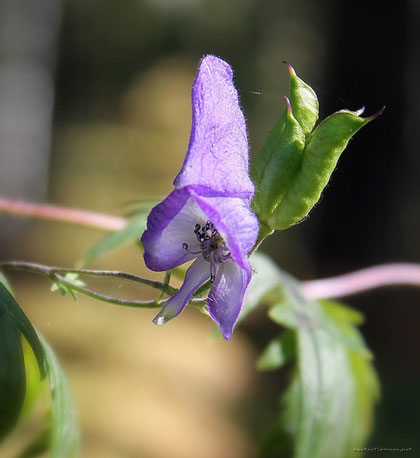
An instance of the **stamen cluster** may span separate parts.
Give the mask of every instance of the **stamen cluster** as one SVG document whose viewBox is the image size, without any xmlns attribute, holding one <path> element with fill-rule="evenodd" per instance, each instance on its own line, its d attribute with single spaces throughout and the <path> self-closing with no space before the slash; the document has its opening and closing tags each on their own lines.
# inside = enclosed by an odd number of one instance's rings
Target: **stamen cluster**
<svg viewBox="0 0 420 458">
<path fill-rule="evenodd" d="M 210 263 L 210 275 L 211 273 L 210 282 L 214 281 L 217 268 L 217 265 L 227 261 L 227 260 L 231 259 L 230 253 L 223 239 L 218 232 L 213 223 L 208 220 L 205 225 L 195 224 L 194 233 L 200 245 L 200 249 L 197 251 L 190 250 L 187 243 L 183 243 L 182 245 L 184 249 L 193 254 L 201 254 L 205 260 Z"/>
</svg>

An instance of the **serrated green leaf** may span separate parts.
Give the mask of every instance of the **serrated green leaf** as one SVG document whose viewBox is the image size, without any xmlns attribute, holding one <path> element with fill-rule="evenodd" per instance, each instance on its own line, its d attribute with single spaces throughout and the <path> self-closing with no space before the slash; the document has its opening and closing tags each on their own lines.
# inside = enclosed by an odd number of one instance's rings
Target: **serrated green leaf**
<svg viewBox="0 0 420 458">
<path fill-rule="evenodd" d="M 278 304 L 269 308 L 269 316 L 277 323 L 290 329 L 296 336 L 297 365 L 291 385 L 283 400 L 283 409 L 272 433 L 262 446 L 269 457 L 268 449 L 285 453 L 286 444 L 294 443 L 294 458 L 350 458 L 353 454 L 353 449 L 362 447 L 371 431 L 374 404 L 378 395 L 378 386 L 369 351 L 355 324 L 361 322 L 362 318 L 360 313 L 336 303 L 318 302 L 308 299 L 303 293 L 298 282 L 289 275 L 278 269 L 277 274 L 281 287 L 273 290 L 265 299 Z M 282 360 L 275 353 L 274 362 Z"/>
<path fill-rule="evenodd" d="M 363 314 L 359 311 L 342 303 L 334 302 L 330 300 L 321 300 L 320 303 L 322 304 L 323 308 L 327 314 L 338 322 L 347 322 L 351 324 L 360 325 L 364 324 L 364 318 Z"/>
<path fill-rule="evenodd" d="M 258 359 L 256 365 L 257 369 L 266 371 L 278 369 L 288 362 L 291 359 L 295 352 L 295 332 L 290 330 L 285 330 L 279 337 L 271 341 Z"/>
<path fill-rule="evenodd" d="M 355 381 L 355 402 L 352 414 L 351 431 L 350 429 L 349 440 L 350 444 L 357 444 L 353 447 L 362 447 L 367 441 L 373 429 L 374 419 L 374 411 L 373 407 L 380 397 L 380 387 L 378 378 L 370 360 L 355 352 L 350 352 L 350 361 L 352 373 Z"/>
<path fill-rule="evenodd" d="M 45 352 L 52 399 L 51 424 L 51 430 L 49 456 L 52 458 L 72 458 L 78 456 L 80 437 L 77 413 L 66 376 L 53 350 L 44 337 L 40 335 L 40 339 Z"/>
<path fill-rule="evenodd" d="M 304 219 L 319 199 L 324 188 L 327 184 L 336 166 L 338 160 L 352 136 L 374 118 L 361 118 L 358 112 L 343 110 L 328 117 L 314 130 L 307 143 L 304 150 L 300 169 L 293 179 L 293 183 L 289 186 L 283 198 L 275 210 L 275 213 L 267 223 L 271 228 L 279 230 L 286 229 Z"/>
<path fill-rule="evenodd" d="M 353 433 L 354 428 L 360 428 L 360 424 L 354 425 L 360 401 L 357 396 L 358 374 L 354 372 L 351 361 L 352 356 L 369 364 L 369 351 L 362 352 L 359 347 L 357 352 L 351 348 L 347 341 L 340 336 L 340 331 L 329 321 L 327 317 L 317 313 L 318 317 L 316 323 L 309 317 L 310 326 L 300 326 L 298 332 L 298 378 L 301 388 L 301 400 L 299 414 L 299 425 L 296 437 L 295 452 L 295 458 L 322 458 L 326 456 L 333 458 L 346 458 L 353 455 L 353 449 L 364 445 L 363 441 L 356 441 L 357 437 Z M 315 302 L 306 302 L 305 309 L 318 307 Z M 372 412 L 375 399 L 371 398 L 367 400 Z M 365 440 L 370 432 L 365 430 L 363 440 Z"/>
<path fill-rule="evenodd" d="M 351 350 L 358 352 L 371 359 L 372 355 L 367 347 L 359 330 L 354 324 L 362 324 L 364 319 L 363 315 L 359 312 L 347 306 L 329 301 L 321 300 L 319 303 L 328 318 L 325 323 L 325 325 L 334 336 L 341 344 Z"/>
<path fill-rule="evenodd" d="M 140 238 L 146 227 L 146 222 L 147 218 L 143 213 L 141 216 L 137 216 L 128 222 L 126 226 L 120 231 L 108 234 L 90 249 L 89 249 L 80 262 L 80 265 L 86 265 L 90 263 L 94 260 L 103 256 L 111 251 L 116 249 L 128 243 L 136 241 L 140 241 Z"/>
</svg>

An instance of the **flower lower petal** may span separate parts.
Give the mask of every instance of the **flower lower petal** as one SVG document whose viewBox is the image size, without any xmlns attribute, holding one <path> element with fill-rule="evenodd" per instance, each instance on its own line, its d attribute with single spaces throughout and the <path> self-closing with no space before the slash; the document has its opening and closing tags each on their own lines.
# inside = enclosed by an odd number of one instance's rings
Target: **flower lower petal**
<svg viewBox="0 0 420 458">
<path fill-rule="evenodd" d="M 157 325 L 162 325 L 182 312 L 194 293 L 210 276 L 210 264 L 202 258 L 200 257 L 190 266 L 186 273 L 185 279 L 183 284 L 177 293 L 169 299 L 157 316 L 154 318 L 153 322 Z"/>
<path fill-rule="evenodd" d="M 197 257 L 183 248 L 183 243 L 187 243 L 189 247 L 193 252 L 199 245 L 194 233 L 195 223 L 204 224 L 206 220 L 206 216 L 200 207 L 191 196 L 190 191 L 186 188 L 173 191 L 165 200 L 152 209 L 147 222 L 147 228 L 142 237 L 145 263 L 148 268 L 155 271 L 163 271 L 171 269 Z"/>
<path fill-rule="evenodd" d="M 210 315 L 218 324 L 225 339 L 231 341 L 233 329 L 243 305 L 245 293 L 251 278 L 251 269 L 249 265 L 249 270 L 245 270 L 240 267 L 233 261 L 227 261 L 219 266 L 215 281 L 209 293 L 207 302 Z"/>
</svg>

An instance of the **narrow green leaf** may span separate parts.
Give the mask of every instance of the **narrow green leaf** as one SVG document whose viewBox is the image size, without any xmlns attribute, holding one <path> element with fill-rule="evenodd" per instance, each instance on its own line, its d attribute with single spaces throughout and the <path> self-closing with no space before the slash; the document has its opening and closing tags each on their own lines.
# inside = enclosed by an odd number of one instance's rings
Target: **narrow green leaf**
<svg viewBox="0 0 420 458">
<path fill-rule="evenodd" d="M 291 360 L 291 359 L 295 352 L 295 332 L 286 329 L 279 337 L 271 341 L 257 360 L 256 366 L 258 370 L 271 370 L 278 369 Z"/>
<path fill-rule="evenodd" d="M 324 188 L 327 184 L 341 154 L 344 150 L 352 136 L 361 128 L 374 119 L 377 115 L 367 118 L 360 117 L 360 112 L 354 112 L 343 110 L 328 117 L 317 127 L 311 135 L 305 148 L 300 169 L 294 179 L 269 222 L 269 226 L 277 230 L 286 229 L 304 219 L 319 199 Z"/>
<path fill-rule="evenodd" d="M 21 417 L 25 416 L 31 410 L 38 398 L 38 396 L 45 381 L 41 379 L 41 375 L 39 366 L 35 356 L 33 350 L 25 338 L 21 335 L 21 344 L 23 351 L 25 368 L 26 386 L 24 402 L 21 411 Z"/>
<path fill-rule="evenodd" d="M 293 300 L 290 300 L 287 296 L 283 296 L 282 300 L 279 296 L 279 303 L 269 309 L 269 317 L 276 323 L 282 326 L 293 329 L 297 329 L 299 326 L 298 317 L 296 313 Z"/>
<path fill-rule="evenodd" d="M 68 292 L 72 297 L 77 303 L 77 297 L 75 292 L 70 285 L 65 284 L 58 280 L 53 282 L 50 289 L 53 292 L 59 290 L 61 294 L 64 297 Z M 69 272 L 71 273 L 67 273 L 62 277 L 73 285 L 77 287 L 84 287 L 85 283 L 79 279 L 78 273 L 73 273 Z"/>
<path fill-rule="evenodd" d="M 42 379 L 45 375 L 44 355 L 42 347 L 35 330 L 30 322 L 13 297 L 5 286 L 0 282 L 0 306 L 9 316 L 16 326 L 24 336 L 33 350 L 39 366 Z"/>
<path fill-rule="evenodd" d="M 80 436 L 77 414 L 67 379 L 63 370 L 54 352 L 44 337 L 39 335 L 46 357 L 52 400 L 50 450 L 50 458 L 72 458 L 78 455 Z"/>
<path fill-rule="evenodd" d="M 3 301 L 0 296 L 0 439 L 3 439 L 15 425 L 20 415 L 24 400 L 26 383 L 25 378 L 25 370 L 23 352 L 21 342 L 20 332 L 15 323 L 13 318 L 9 313 L 7 308 L 8 304 Z"/>
<path fill-rule="evenodd" d="M 144 214 L 140 216 L 137 216 L 128 222 L 126 226 L 120 231 L 108 234 L 90 249 L 84 256 L 80 262 L 80 265 L 86 265 L 98 258 L 123 245 L 136 241 L 140 241 L 140 238 L 146 227 L 146 217 Z"/>
</svg>

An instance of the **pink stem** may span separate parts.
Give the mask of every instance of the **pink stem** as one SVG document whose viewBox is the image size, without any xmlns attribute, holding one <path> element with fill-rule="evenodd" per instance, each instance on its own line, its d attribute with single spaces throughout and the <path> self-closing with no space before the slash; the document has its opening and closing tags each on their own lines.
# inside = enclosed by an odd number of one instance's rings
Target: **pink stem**
<svg viewBox="0 0 420 458">
<path fill-rule="evenodd" d="M 302 287 L 307 296 L 313 298 L 336 298 L 350 295 L 377 288 L 384 286 L 399 285 L 405 285 L 420 286 L 420 265 L 408 263 L 393 263 L 374 266 L 338 276 L 324 279 L 302 282 Z"/>
<path fill-rule="evenodd" d="M 311 298 L 337 298 L 385 286 L 396 285 L 407 285 L 420 286 L 420 265 L 407 263 L 396 263 L 375 266 L 335 277 L 310 281 L 305 281 L 301 283 L 304 292 Z M 37 204 L 10 199 L 0 197 L 0 212 L 36 218 L 58 221 L 111 231 L 117 231 L 123 229 L 127 222 L 124 218 L 88 211 L 45 204 Z"/>
<path fill-rule="evenodd" d="M 79 209 L 62 207 L 48 204 L 41 204 L 25 202 L 17 200 L 0 197 L 0 212 L 36 218 L 44 219 L 97 228 L 109 231 L 117 231 L 123 229 L 127 221 L 123 218 Z"/>
</svg>

